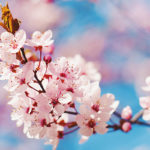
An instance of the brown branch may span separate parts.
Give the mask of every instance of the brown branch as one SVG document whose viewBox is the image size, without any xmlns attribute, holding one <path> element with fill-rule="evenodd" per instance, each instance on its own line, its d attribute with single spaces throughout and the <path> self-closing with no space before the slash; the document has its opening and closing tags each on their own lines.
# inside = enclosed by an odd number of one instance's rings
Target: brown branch
<svg viewBox="0 0 150 150">
<path fill-rule="evenodd" d="M 27 83 L 28 87 L 34 90 L 35 90 L 35 91 L 40 93 L 41 92 L 30 85 L 28 84 L 30 83 Z"/>
<path fill-rule="evenodd" d="M 133 125 L 138 124 L 136 125 L 141 125 L 145 126 L 150 127 L 150 124 L 145 122 L 139 121 L 140 117 L 143 115 L 143 111 L 145 110 L 141 110 L 133 116 L 130 120 L 128 120 L 121 118 L 121 116 L 118 112 L 114 112 L 114 115 L 118 117 L 119 119 L 120 117 L 120 124 L 116 124 L 114 123 L 113 125 L 109 125 L 106 127 L 111 128 L 115 129 L 113 131 L 119 130 L 123 130 L 121 128 L 121 122 L 128 122 L 132 124 Z"/>
<path fill-rule="evenodd" d="M 25 65 L 28 61 L 25 54 L 24 49 L 25 48 L 20 48 L 20 50 L 24 59 L 24 63 Z"/>
<path fill-rule="evenodd" d="M 70 114 L 73 115 L 77 115 L 78 113 L 77 112 L 65 111 L 64 113 Z"/>
<path fill-rule="evenodd" d="M 37 70 L 34 70 L 36 71 L 32 71 L 34 72 L 34 76 L 37 82 L 40 86 L 42 90 L 42 93 L 46 93 L 46 92 L 43 86 L 42 81 L 39 80 L 37 76 Z"/>
</svg>

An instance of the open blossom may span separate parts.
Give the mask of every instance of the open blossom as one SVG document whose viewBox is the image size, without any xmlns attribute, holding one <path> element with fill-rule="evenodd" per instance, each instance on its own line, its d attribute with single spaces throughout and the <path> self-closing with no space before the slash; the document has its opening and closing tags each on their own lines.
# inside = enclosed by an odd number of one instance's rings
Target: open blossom
<svg viewBox="0 0 150 150">
<path fill-rule="evenodd" d="M 146 96 L 148 97 L 140 97 L 140 104 L 141 106 L 144 110 L 143 115 L 143 119 L 146 120 L 150 120 L 150 96 Z"/>
<path fill-rule="evenodd" d="M 132 115 L 132 111 L 130 107 L 131 106 L 125 106 L 127 107 L 123 108 L 121 115 L 121 116 L 123 119 L 127 119 L 127 120 L 131 119 Z"/>
<path fill-rule="evenodd" d="M 143 90 L 146 91 L 150 91 L 150 76 L 148 77 L 147 77 L 145 81 L 147 85 L 148 86 L 143 87 Z"/>
<path fill-rule="evenodd" d="M 86 136 L 90 136 L 94 133 L 98 133 L 102 134 L 106 133 L 108 129 L 107 128 L 107 124 L 101 120 L 101 118 L 96 116 L 90 112 L 88 108 L 85 107 L 83 110 L 83 107 L 81 107 L 82 109 L 82 113 L 78 115 L 77 115 L 76 119 L 77 123 L 80 128 L 79 133 L 82 135 Z"/>
<path fill-rule="evenodd" d="M 69 59 L 74 63 L 75 63 L 80 66 L 81 70 L 81 75 L 85 75 L 92 81 L 100 81 L 101 79 L 101 75 L 98 71 L 94 64 L 95 63 L 90 62 L 86 62 L 80 55 L 76 55 L 75 57 Z"/>
<path fill-rule="evenodd" d="M 17 90 L 17 92 L 21 91 L 20 92 L 25 90 L 27 88 L 27 84 L 33 79 L 33 70 L 32 72 L 33 67 L 33 63 L 32 62 L 28 62 L 30 63 L 25 64 L 21 70 L 19 70 L 16 74 L 12 74 L 11 78 L 8 80 L 8 83 L 5 87 L 8 91 L 12 91 Z"/>
<path fill-rule="evenodd" d="M 11 64 L 10 65 L 4 62 L 0 62 L 0 76 L 1 74 L 0 80 L 7 80 L 11 78 L 9 77 L 12 77 L 14 73 L 15 73 L 19 72 L 20 68 L 19 70 L 19 65 Z"/>
<path fill-rule="evenodd" d="M 38 31 L 34 32 L 32 36 L 32 39 L 27 41 L 28 45 L 37 48 L 35 49 L 40 49 L 41 50 L 43 48 L 47 48 L 51 46 L 53 42 L 54 41 L 50 38 L 52 38 L 52 34 L 51 30 L 49 30 L 47 31 L 43 33 L 42 33 Z"/>
<path fill-rule="evenodd" d="M 150 96 L 146 96 L 144 97 L 140 97 L 139 102 L 142 108 L 144 109 L 143 114 L 143 119 L 147 121 L 149 121 L 150 119 Z M 146 81 L 147 86 L 143 87 L 144 92 L 145 91 L 148 91 L 149 93 L 150 89 L 150 77 L 147 77 L 145 81 Z"/>
<path fill-rule="evenodd" d="M 19 52 L 20 48 L 22 48 L 24 46 L 26 39 L 26 34 L 24 30 L 20 30 L 17 32 L 16 33 L 14 36 L 12 33 L 7 32 L 3 32 L 1 35 L 1 39 L 2 43 L 1 42 L 2 48 L 3 46 L 6 50 L 7 48 L 7 51 L 11 53 L 15 53 Z"/>
<path fill-rule="evenodd" d="M 6 50 L 9 50 L 5 47 L 3 45 L 0 49 L 0 58 L 1 60 L 9 65 L 10 64 L 19 64 L 19 62 L 16 58 L 16 54 L 15 53 L 11 53 Z"/>
<path fill-rule="evenodd" d="M 89 89 L 89 93 L 86 93 L 86 95 L 83 99 L 85 98 L 86 100 L 84 105 L 84 103 L 84 101 L 80 101 L 83 103 L 83 105 L 80 106 L 80 113 L 76 118 L 77 123 L 80 128 L 79 133 L 84 136 L 90 136 L 95 133 L 98 133 L 103 134 L 107 132 L 107 126 L 106 122 L 109 121 L 110 118 L 112 113 L 114 112 L 118 105 L 118 101 L 114 102 L 115 98 L 112 94 L 106 94 L 101 97 L 100 96 L 100 91 L 98 84 L 92 84 L 95 85 L 90 89 L 94 91 L 91 92 L 91 94 Z M 93 88 L 95 87 L 94 86 L 98 86 L 98 87 Z M 87 96 L 88 98 L 85 97 Z"/>
</svg>

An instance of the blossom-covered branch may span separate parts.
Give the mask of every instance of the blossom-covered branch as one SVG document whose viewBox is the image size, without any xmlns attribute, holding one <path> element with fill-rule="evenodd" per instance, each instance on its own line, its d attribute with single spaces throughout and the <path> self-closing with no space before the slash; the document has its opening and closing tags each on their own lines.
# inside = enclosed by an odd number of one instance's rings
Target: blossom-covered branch
<svg viewBox="0 0 150 150">
<path fill-rule="evenodd" d="M 33 33 L 31 38 L 28 38 L 25 31 L 19 28 L 20 23 L 17 19 L 13 19 L 12 15 L 7 4 L 6 6 L 2 7 L 2 21 L 0 25 L 8 31 L 1 33 L 0 44 L 0 70 L 1 80 L 7 80 L 8 82 L 4 88 L 10 92 L 10 99 L 9 104 L 13 107 L 13 111 L 10 117 L 17 122 L 17 126 L 24 126 L 23 130 L 27 137 L 37 139 L 46 139 L 48 144 L 52 144 L 55 150 L 61 138 L 79 129 L 81 137 L 80 143 L 84 142 L 92 135 L 96 133 L 104 134 L 111 128 L 116 131 L 120 129 L 125 132 L 131 131 L 131 125 L 134 124 L 145 125 L 149 126 L 150 125 L 139 120 L 142 115 L 145 120 L 150 120 L 149 114 L 150 103 L 149 97 L 140 98 L 140 103 L 144 110 L 133 117 L 131 108 L 129 107 L 124 108 L 121 114 L 117 113 L 116 110 L 119 104 L 119 101 L 115 101 L 115 95 L 108 93 L 101 96 L 101 90 L 100 85 L 101 75 L 97 70 L 92 62 L 86 62 L 79 54 L 72 58 L 60 57 L 53 60 L 52 55 L 49 51 L 54 44 L 52 37 L 52 31 L 50 30 L 43 33 L 36 31 Z M 120 123 L 115 123 L 111 117 L 113 113 L 117 117 Z M 147 79 L 148 87 L 145 88 L 149 91 L 150 83 Z M 30 52 L 26 51 L 30 48 Z M 41 56 L 37 56 L 39 52 Z M 108 123 L 112 122 L 112 124 Z"/>
</svg>

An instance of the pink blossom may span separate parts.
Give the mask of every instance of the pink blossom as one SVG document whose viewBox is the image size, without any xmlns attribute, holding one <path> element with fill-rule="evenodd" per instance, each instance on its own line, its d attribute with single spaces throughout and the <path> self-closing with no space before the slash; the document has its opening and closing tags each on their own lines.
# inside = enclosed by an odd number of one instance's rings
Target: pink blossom
<svg viewBox="0 0 150 150">
<path fill-rule="evenodd" d="M 125 106 L 127 107 L 123 108 L 121 115 L 121 116 L 123 119 L 127 119 L 127 120 L 131 119 L 132 115 L 132 111 L 130 107 L 131 106 Z"/>
<path fill-rule="evenodd" d="M 107 95 L 103 95 L 101 98 L 94 100 L 92 98 L 92 101 L 83 105 L 80 106 L 80 113 L 76 118 L 77 123 L 80 128 L 80 134 L 86 136 L 90 136 L 94 133 L 96 132 L 102 134 L 106 133 L 108 129 L 107 130 L 107 126 L 106 122 L 109 121 L 111 115 L 116 108 L 113 107 L 114 101 L 114 96 L 110 94 L 105 94 Z"/>
<path fill-rule="evenodd" d="M 144 109 L 143 114 L 143 119 L 147 121 L 150 120 L 150 97 L 148 96 L 146 97 L 140 97 L 140 104 L 143 109 Z"/>
<path fill-rule="evenodd" d="M 150 76 L 148 77 L 147 77 L 145 81 L 147 85 L 146 87 L 143 87 L 143 90 L 146 91 L 150 91 Z"/>
<path fill-rule="evenodd" d="M 52 45 L 53 41 L 52 39 L 51 41 L 52 36 L 52 32 L 53 31 L 49 30 L 47 31 L 43 33 L 42 33 L 38 31 L 34 32 L 32 36 L 32 39 L 27 41 L 28 45 L 36 48 L 37 49 L 43 50 L 41 49 L 44 47 L 48 47 Z"/>
<path fill-rule="evenodd" d="M 8 64 L 4 62 L 0 62 L 0 76 L 1 74 L 0 80 L 7 80 L 11 78 L 9 77 L 12 77 L 14 73 L 20 72 L 19 71 L 19 65 L 12 64 L 8 65 Z"/>
<path fill-rule="evenodd" d="M 150 120 L 150 97 L 148 96 L 144 96 L 146 97 L 140 97 L 139 102 L 141 106 L 144 110 L 143 111 L 143 119 L 147 121 Z M 150 77 L 147 77 L 145 81 L 146 81 L 147 86 L 142 89 L 145 91 L 150 91 Z"/>
<path fill-rule="evenodd" d="M 108 129 L 107 128 L 107 124 L 104 122 L 99 119 L 101 118 L 98 118 L 92 114 L 91 113 L 89 110 L 89 109 L 81 107 L 80 109 L 82 109 L 82 113 L 79 115 L 77 115 L 76 119 L 77 123 L 80 128 L 79 133 L 82 135 L 87 136 L 91 136 L 92 134 L 97 132 L 98 133 L 102 134 L 106 133 Z"/>
<path fill-rule="evenodd" d="M 75 57 L 69 59 L 74 63 L 76 63 L 79 67 L 80 65 L 81 71 L 81 75 L 85 75 L 86 76 L 92 81 L 100 81 L 101 79 L 101 75 L 98 71 L 95 65 L 93 64 L 95 63 L 90 62 L 86 62 L 80 55 L 76 55 Z"/>
<path fill-rule="evenodd" d="M 26 64 L 25 64 L 22 69 L 23 70 L 19 70 L 18 74 L 17 72 L 15 76 L 13 73 L 10 79 L 9 77 L 8 83 L 9 84 L 5 85 L 5 89 L 9 90 L 7 91 L 11 91 L 18 90 L 15 92 L 19 91 L 17 92 L 21 91 L 20 92 L 25 90 L 28 86 L 27 84 L 32 80 L 34 75 L 33 74 L 32 67 L 33 69 L 33 64 L 34 63 L 30 62 Z"/>
<path fill-rule="evenodd" d="M 1 35 L 1 40 L 4 48 L 7 48 L 7 52 L 8 51 L 12 53 L 15 53 L 19 52 L 20 48 L 22 48 L 24 46 L 26 39 L 26 34 L 24 30 L 20 30 L 17 32 L 16 33 L 14 36 L 12 33 L 7 32 L 3 32 Z"/>
<path fill-rule="evenodd" d="M 150 97 L 148 96 L 146 97 L 140 97 L 140 104 L 142 108 L 146 109 L 150 108 Z"/>
</svg>

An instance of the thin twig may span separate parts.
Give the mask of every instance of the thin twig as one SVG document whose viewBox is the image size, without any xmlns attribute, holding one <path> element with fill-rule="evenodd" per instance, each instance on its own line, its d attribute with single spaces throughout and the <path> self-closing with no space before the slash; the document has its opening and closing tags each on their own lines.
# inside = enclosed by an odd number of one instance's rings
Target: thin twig
<svg viewBox="0 0 150 150">
<path fill-rule="evenodd" d="M 28 84 L 30 83 L 27 83 L 28 87 L 34 90 L 35 90 L 35 91 L 40 93 L 41 92 L 30 85 Z"/>
<path fill-rule="evenodd" d="M 121 115 L 117 112 L 115 111 L 113 114 L 119 118 L 121 118 Z"/>
<path fill-rule="evenodd" d="M 136 121 L 131 124 L 134 124 L 141 125 L 145 126 L 150 127 L 150 123 L 148 123 L 140 121 Z"/>
<path fill-rule="evenodd" d="M 27 63 L 28 61 L 25 54 L 24 49 L 25 48 L 20 48 L 22 55 L 24 59 L 24 63 Z"/>
<path fill-rule="evenodd" d="M 41 81 L 38 79 L 37 74 L 37 70 L 34 70 L 36 71 L 32 71 L 34 72 L 34 76 L 41 88 L 43 93 L 47 93 L 46 92 Z"/>
<path fill-rule="evenodd" d="M 64 113 L 70 114 L 73 115 L 77 115 L 78 113 L 77 112 L 65 111 Z"/>
</svg>

